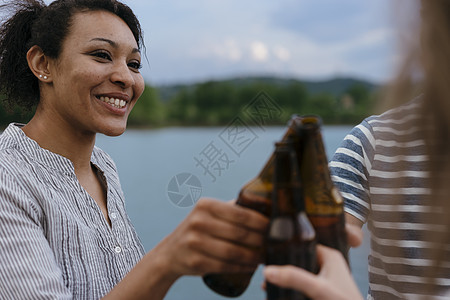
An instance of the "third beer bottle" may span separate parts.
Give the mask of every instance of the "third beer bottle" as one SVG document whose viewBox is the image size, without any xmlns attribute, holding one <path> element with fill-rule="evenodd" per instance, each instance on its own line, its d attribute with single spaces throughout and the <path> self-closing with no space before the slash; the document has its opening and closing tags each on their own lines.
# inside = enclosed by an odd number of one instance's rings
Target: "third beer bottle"
<svg viewBox="0 0 450 300">
<path fill-rule="evenodd" d="M 297 150 L 301 152 L 300 159 L 300 167 L 304 193 L 305 207 L 308 216 L 316 232 L 318 243 L 339 250 L 344 256 L 348 263 L 348 253 L 347 238 L 345 228 L 345 218 L 343 204 L 343 200 L 338 190 L 332 182 L 329 170 L 327 158 L 321 133 L 321 119 L 316 116 L 304 116 L 296 120 L 301 138 L 301 142 Z"/>
</svg>

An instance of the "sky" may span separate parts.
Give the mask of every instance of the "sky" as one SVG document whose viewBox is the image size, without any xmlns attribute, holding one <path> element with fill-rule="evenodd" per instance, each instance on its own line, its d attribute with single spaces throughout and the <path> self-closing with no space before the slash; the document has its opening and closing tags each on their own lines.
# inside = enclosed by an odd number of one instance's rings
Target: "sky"
<svg viewBox="0 0 450 300">
<path fill-rule="evenodd" d="M 320 80 L 338 76 L 353 76 L 380 83 L 388 80 L 392 75 L 395 58 L 395 34 L 393 29 L 391 0 L 192 0 L 170 0 L 166 1 L 146 0 L 124 0 L 134 11 L 141 22 L 145 38 L 147 61 L 144 57 L 142 73 L 147 83 L 156 85 L 180 83 L 188 83 L 239 76 L 268 75 L 304 79 Z"/>
</svg>

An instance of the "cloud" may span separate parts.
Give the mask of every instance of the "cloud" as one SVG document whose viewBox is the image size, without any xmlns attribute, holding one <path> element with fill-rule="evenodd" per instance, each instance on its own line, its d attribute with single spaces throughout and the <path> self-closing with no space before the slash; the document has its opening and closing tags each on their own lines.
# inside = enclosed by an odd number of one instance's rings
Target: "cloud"
<svg viewBox="0 0 450 300">
<path fill-rule="evenodd" d="M 289 61 L 290 57 L 291 59 L 291 54 L 289 50 L 287 48 L 280 46 L 276 46 L 273 50 L 275 57 L 281 61 Z"/>
<path fill-rule="evenodd" d="M 200 47 L 196 46 L 190 49 L 189 53 L 194 57 L 199 58 L 210 59 L 225 60 L 231 62 L 241 62 L 248 58 L 252 61 L 259 64 L 264 63 L 270 63 L 270 60 L 274 59 L 277 61 L 286 62 L 291 59 L 291 51 L 286 46 L 277 45 L 272 47 L 268 46 L 269 43 L 258 41 L 249 42 L 243 39 L 239 40 L 235 38 L 227 38 L 222 41 L 218 41 L 214 42 L 210 41 L 206 42 Z"/>
<path fill-rule="evenodd" d="M 269 56 L 269 52 L 267 46 L 263 43 L 259 41 L 254 41 L 256 42 L 252 42 L 250 46 L 250 50 L 251 58 L 256 61 L 259 62 L 264 62 L 268 60 Z"/>
<path fill-rule="evenodd" d="M 269 12 L 269 23 L 272 27 L 287 31 L 310 38 L 322 43 L 336 42 L 340 40 L 346 40 L 362 34 L 367 31 L 375 28 L 381 24 L 388 21 L 387 7 L 389 9 L 392 0 L 368 0 L 364 1 L 356 0 L 343 0 L 339 1 L 333 0 L 279 0 L 277 5 Z"/>
<path fill-rule="evenodd" d="M 282 0 L 275 2 L 267 0 L 219 0 L 215 1 L 193 0 L 188 3 L 179 0 L 175 0 L 169 4 L 165 2 L 137 0 L 134 7 L 142 21 L 146 39 L 150 69 L 143 67 L 143 77 L 154 82 L 191 81 L 250 74 L 272 74 L 307 78 L 320 77 L 328 77 L 338 74 L 358 74 L 368 78 L 382 78 L 390 74 L 390 68 L 386 68 L 390 61 L 389 50 L 393 43 L 393 37 L 382 9 L 389 0 L 342 0 L 338 3 L 334 0 Z"/>
<path fill-rule="evenodd" d="M 391 30 L 383 28 L 379 28 L 371 30 L 365 32 L 361 35 L 335 43 L 331 47 L 333 51 L 346 52 L 353 51 L 357 51 L 366 48 L 376 47 L 380 45 L 388 45 L 393 42 L 394 38 L 394 32 Z"/>
<path fill-rule="evenodd" d="M 221 43 L 212 46 L 212 50 L 210 54 L 206 53 L 206 55 L 211 55 L 212 57 L 216 57 L 220 59 L 224 59 L 232 62 L 236 62 L 240 60 L 241 60 L 243 54 L 241 48 L 238 44 L 236 40 L 232 38 L 227 38 Z"/>
</svg>

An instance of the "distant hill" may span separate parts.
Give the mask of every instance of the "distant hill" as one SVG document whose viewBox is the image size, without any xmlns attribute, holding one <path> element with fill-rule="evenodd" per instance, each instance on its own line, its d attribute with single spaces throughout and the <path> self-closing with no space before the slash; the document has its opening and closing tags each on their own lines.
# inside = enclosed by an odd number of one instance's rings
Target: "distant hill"
<svg viewBox="0 0 450 300">
<path fill-rule="evenodd" d="M 301 81 L 304 85 L 308 92 L 312 94 L 316 94 L 322 92 L 327 92 L 334 95 L 340 95 L 349 88 L 357 84 L 366 87 L 370 92 L 380 87 L 378 85 L 365 80 L 350 78 L 335 78 L 323 81 Z"/>
<path fill-rule="evenodd" d="M 236 77 L 234 78 L 219 80 L 212 80 L 212 81 L 229 83 L 233 85 L 239 86 L 257 83 L 265 83 L 271 85 L 283 86 L 298 82 L 302 83 L 306 89 L 310 94 L 327 93 L 337 96 L 341 95 L 345 91 L 350 87 L 356 84 L 361 85 L 372 91 L 378 88 L 378 85 L 362 79 L 339 77 L 321 81 L 293 79 L 294 78 L 266 77 Z M 164 102 L 170 99 L 183 89 L 190 89 L 204 82 L 197 82 L 199 83 L 185 84 L 179 84 L 155 86 L 161 100 Z"/>
</svg>

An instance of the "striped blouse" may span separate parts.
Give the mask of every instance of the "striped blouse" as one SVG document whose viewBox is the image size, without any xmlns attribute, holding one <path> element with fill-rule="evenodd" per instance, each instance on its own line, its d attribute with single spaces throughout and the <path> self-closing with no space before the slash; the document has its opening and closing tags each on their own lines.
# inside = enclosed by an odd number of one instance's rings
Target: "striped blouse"
<svg viewBox="0 0 450 300">
<path fill-rule="evenodd" d="M 335 183 L 340 189 L 345 200 L 346 212 L 367 223 L 371 234 L 371 250 L 369 258 L 369 299 L 414 299 L 420 295 L 434 294 L 438 299 L 450 290 L 450 244 L 445 249 L 445 260 L 436 276 L 437 283 L 432 290 L 424 291 L 425 281 L 423 275 L 429 271 L 433 248 L 437 246 L 430 237 L 433 232 L 446 230 L 440 226 L 432 223 L 432 217 L 436 210 L 426 202 L 429 195 L 427 156 L 424 141 L 416 137 L 422 125 L 419 121 L 421 97 L 379 116 L 369 117 L 356 127 L 348 134 L 330 162 L 330 169 Z"/>
<path fill-rule="evenodd" d="M 99 207 L 79 183 L 70 160 L 42 148 L 33 140 L 27 137 L 21 129 L 19 124 L 10 124 L 0 137 L 0 299 L 98 299 L 110 291 L 144 255 L 144 250 L 125 210 L 124 199 L 115 165 L 109 156 L 96 146 L 93 151 L 91 161 L 101 172 L 107 187 L 107 207 L 112 226 L 109 226 Z"/>
</svg>

